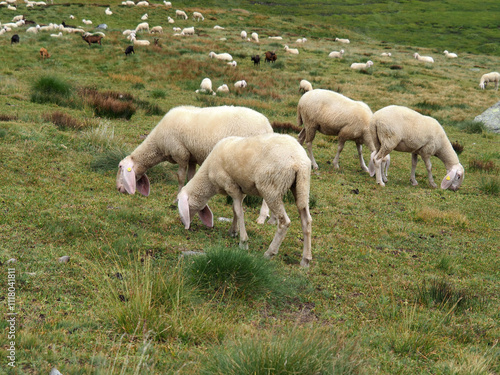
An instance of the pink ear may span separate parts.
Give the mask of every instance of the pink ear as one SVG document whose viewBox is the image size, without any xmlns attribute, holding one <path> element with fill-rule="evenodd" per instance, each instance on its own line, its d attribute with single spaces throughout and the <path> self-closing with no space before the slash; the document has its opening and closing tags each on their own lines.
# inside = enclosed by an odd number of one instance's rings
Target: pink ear
<svg viewBox="0 0 500 375">
<path fill-rule="evenodd" d="M 133 167 L 133 162 L 129 162 L 131 163 L 126 163 L 125 165 L 121 166 L 121 169 L 123 185 L 128 194 L 135 194 L 136 188 L 136 178 L 135 173 Z"/>
<path fill-rule="evenodd" d="M 185 192 L 184 194 L 182 191 L 178 194 L 178 206 L 180 217 L 182 222 L 185 226 L 185 229 L 189 229 L 191 220 L 190 217 L 189 205 L 188 200 L 188 196 Z"/>
<path fill-rule="evenodd" d="M 146 196 L 148 196 L 150 192 L 150 185 L 148 177 L 144 174 L 137 182 L 137 191 L 143 195 Z"/>
<path fill-rule="evenodd" d="M 446 189 L 450 187 L 454 180 L 457 172 L 455 169 L 452 169 L 444 178 L 442 181 L 441 185 L 441 189 Z"/>
<path fill-rule="evenodd" d="M 198 214 L 202 222 L 207 226 L 211 228 L 213 227 L 213 216 L 212 212 L 208 206 L 207 204 Z"/>
</svg>

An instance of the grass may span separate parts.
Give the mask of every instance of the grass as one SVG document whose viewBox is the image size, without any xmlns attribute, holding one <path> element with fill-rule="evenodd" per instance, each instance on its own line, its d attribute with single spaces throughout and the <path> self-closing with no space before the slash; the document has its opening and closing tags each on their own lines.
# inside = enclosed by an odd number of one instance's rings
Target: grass
<svg viewBox="0 0 500 375">
<path fill-rule="evenodd" d="M 289 2 L 277 4 L 229 0 L 223 4 L 210 0 L 175 3 L 177 8 L 204 13 L 205 21 L 194 24 L 198 34 L 190 38 L 173 37 L 164 20 L 174 12 L 160 5 L 148 7 L 149 25 L 164 25 L 159 47 L 136 48 L 136 54 L 126 58 L 123 52 L 128 44 L 121 31 L 135 26 L 146 10 L 98 0 L 86 5 L 72 0 L 29 10 L 25 15 L 39 23 L 61 22 L 61 14 L 109 24 L 103 44 L 90 47 L 78 35 L 64 34 L 62 38 L 51 38 L 48 33 L 30 34 L 16 28 L 22 43 L 10 46 L 11 31 L 2 36 L 2 64 L 0 68 L 0 141 L 2 152 L 0 182 L 0 278 L 7 281 L 7 267 L 16 269 L 16 368 L 3 371 L 9 374 L 42 374 L 55 367 L 64 374 L 213 373 L 253 373 L 410 374 L 500 374 L 499 287 L 499 137 L 471 121 L 499 100 L 498 91 L 478 88 L 480 75 L 496 69 L 499 55 L 495 40 L 497 2 L 483 2 L 480 10 L 472 0 L 451 5 L 438 1 L 377 2 Z M 257 225 L 261 200 L 248 196 L 244 207 L 249 244 L 247 253 L 237 249 L 239 240 L 228 235 L 230 222 L 216 219 L 214 228 L 207 228 L 195 219 L 189 231 L 179 221 L 176 203 L 178 166 L 166 162 L 147 171 L 152 190 L 149 196 L 119 194 L 114 187 L 118 162 L 140 144 L 169 109 L 181 105 L 242 105 L 264 113 L 276 129 L 297 137 L 296 112 L 300 79 L 367 103 L 374 112 L 390 104 L 407 106 L 439 119 L 466 170 L 464 183 L 457 193 L 429 187 L 424 163 L 417 165 L 418 187 L 409 184 L 410 155 L 393 151 L 387 186 L 381 189 L 360 167 L 354 142 L 346 142 L 338 170 L 330 163 L 337 149 L 336 137 L 318 134 L 312 145 L 319 169 L 311 172 L 312 262 L 308 270 L 299 267 L 304 239 L 293 197 L 289 194 L 283 199 L 291 224 L 276 257 L 271 261 L 262 258 L 276 231 L 275 225 Z M 245 79 L 249 87 L 222 95 L 197 95 L 195 91 L 204 77 L 211 77 L 214 87 Z M 233 218 L 231 202 L 216 194 L 209 204 L 216 218 Z M 276 49 L 278 62 L 254 67 L 249 56 Z M 234 69 L 207 57 L 210 51 L 231 53 L 239 64 Z M 350 38 L 343 60 L 327 59 L 328 52 L 339 49 L 335 36 Z M 369 75 L 349 70 L 351 62 L 373 60 Z M 239 36 L 242 29 L 259 32 L 260 44 L 242 41 Z M 432 157 L 434 179 L 439 182 L 447 172 L 442 162 Z M 433 66 L 419 64 L 411 55 L 417 52 L 435 57 Z M 282 43 L 267 39 L 278 34 L 300 55 L 285 55 Z M 441 52 L 445 49 L 459 54 L 459 60 L 449 62 Z M 0 22 L 9 22 L 13 15 L 2 6 Z M 42 62 L 38 50 L 44 45 L 52 56 Z M 176 19 L 174 26 L 189 27 L 193 22 Z M 188 251 L 208 254 L 179 259 Z M 6 338 L 0 348 L 2 359 L 7 357 Z M 102 14 L 108 5 L 115 13 L 109 18 Z M 71 256 L 68 264 L 57 261 L 63 255 Z M 301 36 L 309 40 L 301 46 L 294 43 Z M 10 327 L 4 318 L 0 325 L 4 332 Z M 141 33 L 141 39 L 154 40 L 152 35 Z M 380 57 L 380 52 L 391 52 L 391 58 Z M 26 6 L 18 2 L 20 15 Z"/>
</svg>

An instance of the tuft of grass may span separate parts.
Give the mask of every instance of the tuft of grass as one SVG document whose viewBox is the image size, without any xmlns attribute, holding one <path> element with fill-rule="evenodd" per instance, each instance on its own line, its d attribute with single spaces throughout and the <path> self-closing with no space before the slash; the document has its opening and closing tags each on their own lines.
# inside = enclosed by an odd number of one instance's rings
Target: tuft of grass
<svg viewBox="0 0 500 375">
<path fill-rule="evenodd" d="M 473 159 L 469 161 L 469 168 L 472 170 L 490 173 L 491 172 L 495 172 L 499 169 L 496 165 L 492 158 L 488 157 L 482 157 L 484 158 L 477 159 Z"/>
<path fill-rule="evenodd" d="M 104 172 L 109 171 L 116 170 L 120 161 L 130 154 L 125 150 L 121 148 L 112 148 L 94 156 L 90 164 L 91 170 L 98 172 Z"/>
<path fill-rule="evenodd" d="M 50 75 L 46 76 L 43 76 L 36 80 L 32 86 L 31 93 L 31 101 L 35 103 L 55 103 L 53 104 L 68 106 L 72 102 L 74 89 L 70 83 L 59 77 Z"/>
<path fill-rule="evenodd" d="M 364 361 L 357 344 L 334 332 L 327 332 L 323 329 L 307 329 L 296 329 L 290 332 L 279 333 L 270 331 L 254 337 L 239 338 L 227 343 L 223 348 L 215 347 L 205 356 L 200 373 L 204 375 L 221 374 L 228 375 L 251 374 L 255 375 L 284 374 L 365 374 L 363 368 Z"/>
<path fill-rule="evenodd" d="M 437 264 L 436 263 L 436 268 L 441 270 L 449 274 L 453 272 L 453 262 L 450 256 L 446 255 L 443 255 L 439 260 Z"/>
<path fill-rule="evenodd" d="M 459 155 L 463 152 L 464 148 L 464 145 L 460 144 L 459 141 L 454 141 L 456 142 L 452 142 L 452 146 L 455 152 Z"/>
<path fill-rule="evenodd" d="M 13 121 L 17 120 L 19 118 L 16 115 L 0 114 L 0 121 L 6 122 Z"/>
<path fill-rule="evenodd" d="M 238 248 L 225 248 L 221 246 L 215 246 L 208 249 L 205 256 L 191 257 L 186 265 L 186 270 L 189 281 L 211 299 L 214 295 L 221 298 L 241 298 L 241 299 L 262 297 L 267 294 L 279 292 L 282 281 L 276 270 L 275 264 L 261 255 L 263 254 L 254 255 Z"/>
<path fill-rule="evenodd" d="M 432 111 L 430 110 L 435 111 L 439 110 L 443 108 L 443 106 L 437 103 L 431 101 L 425 100 L 424 101 L 416 103 L 415 106 L 416 107 L 425 110 Z"/>
<path fill-rule="evenodd" d="M 45 121 L 51 122 L 59 128 L 59 129 L 64 130 L 68 129 L 79 130 L 83 129 L 86 125 L 84 123 L 63 112 L 55 111 L 56 112 L 49 113 L 42 115 Z"/>
<path fill-rule="evenodd" d="M 500 194 L 500 182 L 498 178 L 490 177 L 484 177 L 483 175 L 479 181 L 479 189 L 483 192 L 490 195 L 495 195 L 495 196 Z"/>
<path fill-rule="evenodd" d="M 467 225 L 468 221 L 466 216 L 462 214 L 457 210 L 445 211 L 441 211 L 436 208 L 426 206 L 421 208 L 415 213 L 415 217 L 416 221 L 422 221 L 427 223 L 456 225 L 463 226 Z"/>
<path fill-rule="evenodd" d="M 453 284 L 444 279 L 435 279 L 425 280 L 425 278 L 417 288 L 416 293 L 418 302 L 427 306 L 431 305 L 442 306 L 447 306 L 454 309 L 457 311 L 463 311 L 473 306 L 480 304 L 476 297 L 475 297 L 469 292 L 464 290 L 460 290 L 454 287 Z"/>
<path fill-rule="evenodd" d="M 80 90 L 80 94 L 84 101 L 93 108 L 96 116 L 110 118 L 124 118 L 129 120 L 136 111 L 136 107 L 133 103 L 133 99 L 132 95 L 123 93 L 113 92 L 114 91 L 99 92 L 95 89 L 91 88 L 84 88 Z"/>
<path fill-rule="evenodd" d="M 485 127 L 483 123 L 479 121 L 469 120 L 464 120 L 466 121 L 457 122 L 456 125 L 459 129 L 469 134 L 482 134 L 485 129 Z"/>
<path fill-rule="evenodd" d="M 165 90 L 160 89 L 156 89 L 152 91 L 150 95 L 151 95 L 152 98 L 157 99 L 161 99 L 165 98 L 167 94 Z"/>
</svg>

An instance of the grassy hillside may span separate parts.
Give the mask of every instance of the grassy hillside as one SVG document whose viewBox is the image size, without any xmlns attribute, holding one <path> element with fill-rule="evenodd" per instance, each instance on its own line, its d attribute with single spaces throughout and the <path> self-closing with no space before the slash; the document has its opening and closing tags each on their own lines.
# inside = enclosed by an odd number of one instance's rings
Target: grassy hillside
<svg viewBox="0 0 500 375">
<path fill-rule="evenodd" d="M 71 1 L 28 10 L 20 3 L 16 12 L 0 7 L 0 22 L 7 23 L 18 13 L 38 22 L 82 25 L 82 18 L 109 25 L 102 45 L 88 46 L 77 33 L 51 38 L 51 32 L 26 33 L 27 25 L 16 30 L 22 43 L 10 46 L 12 31 L 1 35 L 0 96 L 0 203 L 0 252 L 2 287 L 2 368 L 9 374 L 42 374 L 56 366 L 63 374 L 293 374 L 500 374 L 498 339 L 500 314 L 499 235 L 499 136 L 486 131 L 472 119 L 499 100 L 498 91 L 477 87 L 482 74 L 499 69 L 496 49 L 459 49 L 450 35 L 409 40 L 377 35 L 369 17 L 388 28 L 397 26 L 390 13 L 384 17 L 377 6 L 400 7 L 401 20 L 416 2 L 382 3 L 334 7 L 334 11 L 318 2 L 278 7 L 244 2 L 175 2 L 173 10 L 162 7 L 134 8 L 96 0 L 90 4 Z M 286 197 L 286 208 L 292 223 L 276 259 L 269 261 L 262 256 L 275 234 L 275 226 L 256 224 L 260 203 L 249 197 L 245 211 L 250 251 L 239 251 L 237 239 L 228 236 L 232 209 L 225 196 L 215 196 L 209 203 L 216 219 L 214 229 L 205 228 L 196 217 L 189 232 L 180 222 L 175 201 L 177 190 L 176 165 L 164 163 L 150 170 L 151 196 L 118 194 L 115 183 L 118 161 L 138 146 L 169 109 L 179 105 L 213 106 L 236 105 L 250 107 L 266 115 L 279 131 L 296 124 L 299 80 L 366 102 L 374 111 L 391 104 L 403 105 L 438 119 L 457 149 L 462 148 L 459 158 L 466 171 L 464 184 L 457 193 L 430 188 L 422 161 L 417 168 L 418 187 L 409 183 L 411 155 L 393 152 L 388 184 L 382 189 L 360 168 L 355 145 L 348 141 L 336 170 L 331 163 L 337 147 L 336 139 L 318 134 L 312 146 L 319 169 L 311 174 L 311 212 L 313 219 L 313 260 L 310 269 L 301 269 L 302 233 L 293 198 Z M 149 47 L 135 47 L 136 54 L 126 57 L 123 52 L 130 43 L 121 32 L 135 27 L 147 11 L 150 26 L 162 25 L 162 35 L 140 34 L 138 38 L 152 41 Z M 210 77 L 215 87 L 228 83 L 231 93 L 214 96 L 194 93 L 204 77 Z M 254 67 L 249 56 L 275 49 L 278 62 Z M 426 22 L 446 25 L 446 12 L 430 12 L 438 2 L 428 2 Z M 174 9 L 203 12 L 206 21 L 176 20 Z M 231 53 L 238 64 L 235 68 L 207 57 L 210 51 Z M 475 17 L 467 17 L 466 28 L 483 38 L 494 23 L 475 26 Z M 194 37 L 173 36 L 172 26 L 197 28 Z M 446 172 L 441 160 L 433 157 L 433 173 L 438 183 Z M 375 65 L 366 72 L 352 71 L 349 64 L 372 60 Z M 259 44 L 240 40 L 241 30 L 260 33 Z M 412 58 L 414 52 L 434 56 L 435 64 L 421 63 Z M 328 53 L 343 48 L 346 52 L 342 60 L 328 59 Z M 447 60 L 442 53 L 443 47 L 460 54 L 457 60 Z M 301 50 L 298 56 L 284 54 L 284 43 Z M 349 37 L 352 43 L 343 46 L 333 40 L 336 36 Z M 248 88 L 235 90 L 234 81 L 246 79 Z M 39 48 L 45 47 L 52 57 L 41 61 Z M 15 352 L 15 368 L 8 365 L 13 345 Z M 9 312 L 17 313 L 15 325 L 11 325 Z M 306 44 L 296 44 L 297 37 L 307 37 Z M 205 254 L 184 257 L 185 251 Z M 8 298 L 15 288 L 15 305 Z M 109 4 L 114 15 L 103 14 Z M 176 21 L 168 25 L 167 15 Z"/>
</svg>

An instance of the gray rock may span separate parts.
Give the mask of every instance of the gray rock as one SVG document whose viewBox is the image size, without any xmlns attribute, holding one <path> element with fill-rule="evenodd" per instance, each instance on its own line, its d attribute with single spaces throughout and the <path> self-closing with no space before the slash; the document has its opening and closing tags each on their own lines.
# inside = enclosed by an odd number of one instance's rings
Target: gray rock
<svg viewBox="0 0 500 375">
<path fill-rule="evenodd" d="M 495 104 L 480 115 L 479 115 L 474 118 L 474 121 L 481 121 L 485 126 L 489 130 L 495 133 L 500 133 L 500 102 L 498 102 Z"/>
<path fill-rule="evenodd" d="M 68 256 L 63 256 L 61 257 L 57 260 L 61 263 L 68 263 L 70 259 L 70 257 Z"/>
<path fill-rule="evenodd" d="M 49 375 L 62 375 L 60 371 L 59 372 L 56 368 L 52 368 L 52 369 Z"/>
</svg>

